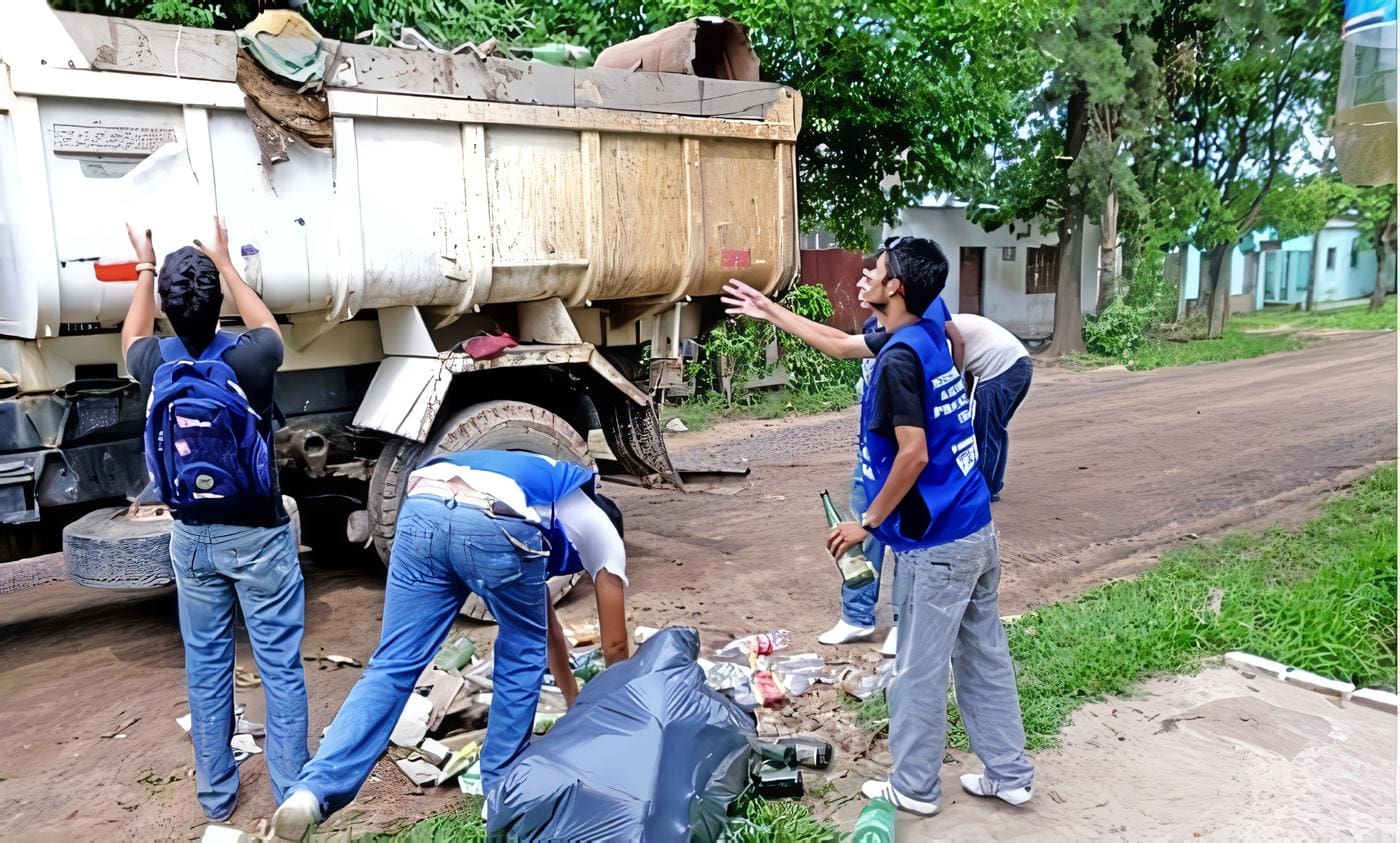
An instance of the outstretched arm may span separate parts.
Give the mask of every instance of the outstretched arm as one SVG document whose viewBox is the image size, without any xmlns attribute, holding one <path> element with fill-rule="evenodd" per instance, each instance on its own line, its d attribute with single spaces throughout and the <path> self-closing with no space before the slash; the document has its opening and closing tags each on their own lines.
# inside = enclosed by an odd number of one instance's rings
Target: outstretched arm
<svg viewBox="0 0 1400 843">
<path fill-rule="evenodd" d="M 745 283 L 732 278 L 724 289 L 722 299 L 730 315 L 742 315 L 769 322 L 779 329 L 791 334 L 821 352 L 838 359 L 854 359 L 874 356 L 862 336 L 848 334 L 836 328 L 822 324 L 793 313 Z"/>
<path fill-rule="evenodd" d="M 155 311 L 155 272 L 153 268 L 143 268 L 138 274 L 138 281 L 126 316 L 122 324 L 122 351 L 124 359 L 134 340 L 153 335 Z M 128 235 L 139 263 L 154 267 L 155 257 L 151 231 L 147 229 L 142 238 L 127 224 Z"/>
<path fill-rule="evenodd" d="M 227 290 L 247 328 L 251 330 L 266 327 L 278 332 L 276 321 L 271 311 L 253 289 L 244 282 L 233 263 L 229 254 L 227 229 L 222 219 L 215 217 L 215 237 L 212 245 L 207 245 L 196 239 L 194 244 L 213 261 Z"/>
</svg>

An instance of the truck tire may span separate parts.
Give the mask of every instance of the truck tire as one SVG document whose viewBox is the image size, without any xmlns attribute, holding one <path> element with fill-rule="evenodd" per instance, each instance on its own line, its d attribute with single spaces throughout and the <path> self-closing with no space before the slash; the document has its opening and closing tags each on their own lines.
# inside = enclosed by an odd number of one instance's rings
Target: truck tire
<svg viewBox="0 0 1400 843">
<path fill-rule="evenodd" d="M 156 588 L 175 583 L 169 550 L 171 522 L 169 518 L 133 520 L 127 517 L 128 507 L 109 507 L 92 511 L 66 526 L 63 531 L 63 551 L 68 578 L 83 586 L 114 589 Z M 301 536 L 298 506 L 292 498 L 283 495 L 283 502 L 298 544 Z"/>
<path fill-rule="evenodd" d="M 127 518 L 127 507 L 111 507 L 93 511 L 66 526 L 63 531 L 63 550 L 69 579 L 83 586 L 114 589 L 154 588 L 172 584 L 174 580 L 169 553 L 169 537 L 170 521 L 165 519 L 134 521 Z"/>
<path fill-rule="evenodd" d="M 428 443 L 420 444 L 396 437 L 384 446 L 371 477 L 368 506 L 374 546 L 385 566 L 389 565 L 396 521 L 403 498 L 408 474 L 431 455 L 478 449 L 523 450 L 590 466 L 594 463 L 588 452 L 587 442 L 563 419 L 539 406 L 517 401 L 497 400 L 473 405 L 463 409 L 441 423 Z M 474 593 L 463 607 L 462 614 L 476 620 L 493 623 L 483 601 Z M 549 582 L 551 601 L 556 603 L 572 589 L 579 575 L 556 577 Z"/>
</svg>

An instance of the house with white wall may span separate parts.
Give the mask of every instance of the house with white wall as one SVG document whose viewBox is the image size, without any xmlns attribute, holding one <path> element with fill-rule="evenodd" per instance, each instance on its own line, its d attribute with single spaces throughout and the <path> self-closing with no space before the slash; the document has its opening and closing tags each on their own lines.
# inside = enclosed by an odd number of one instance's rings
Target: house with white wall
<svg viewBox="0 0 1400 843">
<path fill-rule="evenodd" d="M 898 225 L 887 227 L 883 236 L 919 236 L 939 242 L 950 262 L 949 277 L 942 297 L 952 311 L 984 315 L 1026 340 L 1044 339 L 1053 333 L 1055 292 L 1058 282 L 1059 259 L 1056 233 L 1042 234 L 1039 221 L 1018 221 L 989 231 L 967 218 L 967 204 L 942 194 L 901 212 Z M 1086 222 L 1081 266 L 1081 308 L 1086 314 L 1095 311 L 1098 290 L 1099 226 Z M 828 248 L 834 245 L 829 236 L 817 231 L 804 237 L 803 248 Z"/>
<path fill-rule="evenodd" d="M 1330 220 L 1316 236 L 1306 235 L 1281 241 L 1272 230 L 1266 229 L 1253 233 L 1238 247 L 1232 250 L 1228 270 L 1232 301 L 1232 312 L 1244 312 L 1261 308 L 1267 304 L 1303 304 L 1305 300 L 1310 266 L 1316 274 L 1314 300 L 1319 303 L 1353 300 L 1369 296 L 1375 286 L 1377 254 L 1374 248 L 1356 248 L 1356 242 L 1362 233 L 1356 220 L 1344 217 Z M 1198 295 L 1201 273 L 1206 270 L 1204 252 L 1185 246 L 1168 258 L 1168 277 L 1181 277 L 1183 301 L 1193 301 Z M 1395 291 L 1395 272 L 1393 258 L 1387 258 L 1391 265 L 1386 273 L 1389 283 L 1388 292 Z M 1172 275 L 1178 266 L 1181 276 Z"/>
</svg>

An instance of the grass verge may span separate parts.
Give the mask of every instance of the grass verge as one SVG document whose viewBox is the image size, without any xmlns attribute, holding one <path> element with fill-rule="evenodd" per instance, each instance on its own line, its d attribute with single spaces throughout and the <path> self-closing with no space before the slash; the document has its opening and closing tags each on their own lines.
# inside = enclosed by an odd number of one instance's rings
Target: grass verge
<svg viewBox="0 0 1400 843">
<path fill-rule="evenodd" d="M 736 811 L 727 840 L 733 843 L 768 843 L 773 840 L 788 843 L 836 843 L 840 837 L 838 830 L 817 820 L 807 807 L 796 801 L 772 801 L 744 797 L 736 806 Z M 481 799 L 468 799 L 465 807 L 428 818 L 391 835 L 368 835 L 358 838 L 358 843 L 484 843 L 487 839 L 486 828 L 480 817 Z"/>
<path fill-rule="evenodd" d="M 1212 339 L 1196 337 L 1183 326 L 1169 325 L 1152 330 L 1143 344 L 1122 359 L 1103 355 L 1087 354 L 1066 355 L 1059 360 L 1061 365 L 1072 370 L 1084 370 L 1113 365 L 1123 365 L 1134 371 L 1252 358 L 1274 353 L 1301 349 L 1309 343 L 1305 332 L 1328 330 L 1353 330 L 1362 331 L 1395 330 L 1397 326 L 1396 298 L 1390 296 L 1378 311 L 1368 311 L 1365 305 L 1309 312 L 1289 309 L 1274 309 L 1232 316 L 1223 336 Z"/>
<path fill-rule="evenodd" d="M 1075 708 L 1111 695 L 1126 694 L 1145 677 L 1196 670 L 1204 659 L 1238 649 L 1361 686 L 1394 687 L 1396 680 L 1396 467 L 1382 468 L 1326 507 L 1322 514 L 1297 530 L 1274 529 L 1260 535 L 1239 534 L 1169 552 L 1159 566 L 1135 579 L 1101 586 L 1072 601 L 1035 609 L 1007 626 L 1029 746 L 1034 749 L 1053 746 Z M 882 697 L 859 705 L 858 719 L 870 728 L 881 728 L 889 716 Z M 950 745 L 967 746 L 950 697 Z"/>
<path fill-rule="evenodd" d="M 676 406 L 665 406 L 658 408 L 660 421 L 663 425 L 675 418 L 680 418 L 689 430 L 700 430 L 723 420 L 745 418 L 769 419 L 837 411 L 856 404 L 854 389 L 834 388 L 815 394 L 797 392 L 785 389 L 752 393 L 749 397 L 752 403 L 727 406 L 722 396 L 714 392 L 693 397 Z"/>
</svg>

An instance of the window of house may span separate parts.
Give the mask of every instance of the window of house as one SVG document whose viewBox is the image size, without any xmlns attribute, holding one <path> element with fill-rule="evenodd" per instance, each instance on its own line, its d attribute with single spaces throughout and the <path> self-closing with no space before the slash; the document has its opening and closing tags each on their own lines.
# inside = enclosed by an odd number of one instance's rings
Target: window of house
<svg viewBox="0 0 1400 843">
<path fill-rule="evenodd" d="M 1058 277 L 1058 246 L 1027 247 L 1026 252 L 1027 259 L 1026 268 L 1026 294 L 1043 294 L 1056 292 Z"/>
<path fill-rule="evenodd" d="M 1004 261 L 1014 261 L 1016 258 L 1016 246 L 1004 246 L 1001 250 L 1001 259 Z"/>
<path fill-rule="evenodd" d="M 1336 261 L 1337 251 L 1336 247 L 1329 247 L 1326 254 L 1326 268 L 1330 270 L 1336 268 Z"/>
</svg>

